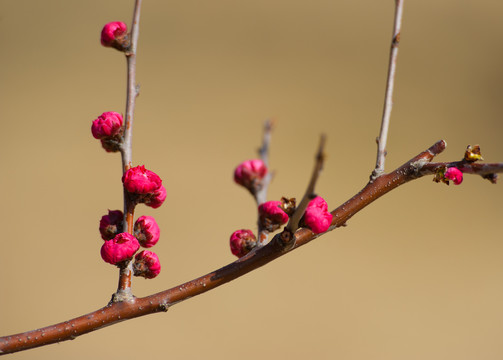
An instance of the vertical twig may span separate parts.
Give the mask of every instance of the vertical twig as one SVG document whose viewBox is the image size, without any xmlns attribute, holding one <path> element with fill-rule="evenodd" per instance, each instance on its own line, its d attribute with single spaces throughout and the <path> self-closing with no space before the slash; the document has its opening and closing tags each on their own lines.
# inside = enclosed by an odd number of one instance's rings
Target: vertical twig
<svg viewBox="0 0 503 360">
<path fill-rule="evenodd" d="M 273 128 L 272 120 L 269 119 L 264 122 L 264 128 L 262 144 L 260 148 L 258 149 L 258 153 L 261 159 L 269 170 L 269 147 L 270 145 L 272 128 Z M 269 171 L 262 181 L 262 186 L 258 192 L 254 195 L 258 206 L 266 201 L 268 188 L 273 176 L 273 172 Z"/>
<path fill-rule="evenodd" d="M 301 201 L 297 207 L 295 211 L 291 216 L 287 225 L 285 229 L 291 234 L 295 233 L 295 232 L 299 227 L 299 222 L 303 216 L 309 202 L 316 196 L 314 191 L 316 183 L 323 167 L 324 160 L 325 156 L 324 153 L 325 139 L 325 135 L 321 135 L 319 147 L 316 155 L 316 159 L 315 164 L 311 178 L 305 193 Z M 292 243 L 293 246 L 293 240 Z"/>
<path fill-rule="evenodd" d="M 139 91 L 136 82 L 136 52 L 139 34 L 139 25 L 141 4 L 142 0 L 136 0 L 133 16 L 130 35 L 130 47 L 125 53 L 127 64 L 127 84 L 125 126 L 123 141 L 121 148 L 122 168 L 124 174 L 132 165 L 132 134 L 135 102 Z M 114 294 L 113 301 L 127 301 L 133 299 L 131 288 L 132 268 L 132 260 L 125 266 L 120 269 L 118 288 L 116 294 Z M 133 229 L 134 211 L 134 204 L 130 199 L 124 188 L 124 232 L 128 232 L 132 234 Z"/>
<path fill-rule="evenodd" d="M 271 135 L 273 127 L 273 123 L 271 119 L 267 119 L 264 123 L 263 138 L 261 147 L 258 149 L 258 153 L 261 159 L 267 167 L 269 169 L 269 150 L 271 139 Z M 258 207 L 267 200 L 267 195 L 268 187 L 271 181 L 274 174 L 269 170 L 269 171 L 262 181 L 262 186 L 258 192 L 254 196 Z M 258 226 L 258 246 L 262 246 L 267 242 L 268 236 L 268 231 L 262 228 L 260 217 L 257 222 Z"/>
<path fill-rule="evenodd" d="M 395 9 L 394 26 L 389 59 L 388 74 L 386 85 L 385 100 L 383 110 L 383 114 L 380 132 L 377 142 L 378 147 L 376 165 L 371 177 L 371 182 L 384 173 L 384 168 L 386 152 L 386 145 L 392 107 L 393 105 L 393 94 L 397 57 L 400 38 L 403 8 L 403 0 L 395 0 Z"/>
</svg>

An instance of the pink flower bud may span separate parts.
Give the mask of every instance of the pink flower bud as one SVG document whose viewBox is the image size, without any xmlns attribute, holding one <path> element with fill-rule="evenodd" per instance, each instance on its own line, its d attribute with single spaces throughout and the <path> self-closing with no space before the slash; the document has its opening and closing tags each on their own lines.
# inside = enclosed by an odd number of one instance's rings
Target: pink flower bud
<svg viewBox="0 0 503 360">
<path fill-rule="evenodd" d="M 153 252 L 147 250 L 143 250 L 135 256 L 135 261 L 133 265 L 134 276 L 141 276 L 148 279 L 154 278 L 161 272 L 161 267 L 159 259 L 157 255 Z"/>
<path fill-rule="evenodd" d="M 116 112 L 105 112 L 93 121 L 91 130 L 94 138 L 98 139 L 102 139 L 116 136 L 121 132 L 123 121 L 122 115 Z"/>
<path fill-rule="evenodd" d="M 142 216 L 135 221 L 134 230 L 134 235 L 139 242 L 142 247 L 148 248 L 152 247 L 158 242 L 160 235 L 160 230 L 158 225 L 153 217 L 149 216 Z"/>
<path fill-rule="evenodd" d="M 114 238 L 118 233 L 122 232 L 123 226 L 123 213 L 121 210 L 117 210 L 113 211 L 109 210 L 108 215 L 105 215 L 101 218 L 99 228 L 100 233 L 103 240 L 110 240 Z"/>
<path fill-rule="evenodd" d="M 145 205 L 146 205 L 155 209 L 161 206 L 165 200 L 167 194 L 165 188 L 162 184 L 159 189 L 154 192 L 152 196 L 145 200 Z"/>
<path fill-rule="evenodd" d="M 114 21 L 116 22 L 111 22 L 106 24 L 103 28 L 101 34 L 101 44 L 106 47 L 115 47 L 120 46 L 127 34 L 127 27 L 125 23 L 118 21 Z"/>
<path fill-rule="evenodd" d="M 327 231 L 331 224 L 333 218 L 332 214 L 328 211 L 328 207 L 326 201 L 322 197 L 318 196 L 310 201 L 306 209 L 304 216 L 304 223 L 311 229 L 313 233 L 318 234 Z"/>
<path fill-rule="evenodd" d="M 162 181 L 158 175 L 151 171 L 146 169 L 143 165 L 129 169 L 123 176 L 122 179 L 124 186 L 129 193 L 138 194 L 147 194 L 152 193 L 158 190 L 162 186 Z"/>
<path fill-rule="evenodd" d="M 255 236 L 251 230 L 244 229 L 238 230 L 233 233 L 230 238 L 230 244 L 231 252 L 239 258 L 245 255 L 253 249 L 257 244 Z"/>
<path fill-rule="evenodd" d="M 246 188 L 254 194 L 261 186 L 261 182 L 265 175 L 267 174 L 268 170 L 266 166 L 262 160 L 258 159 L 245 161 L 236 167 L 234 174 L 234 181 L 239 184 Z"/>
<path fill-rule="evenodd" d="M 283 203 L 280 201 L 269 201 L 260 205 L 258 209 L 259 213 L 259 222 L 262 228 L 263 228 L 270 232 L 277 230 L 280 226 L 288 222 L 289 216 L 285 212 L 282 207 Z"/>
<path fill-rule="evenodd" d="M 444 177 L 449 180 L 452 180 L 455 185 L 458 185 L 462 183 L 463 179 L 463 174 L 458 168 L 454 167 L 449 167 L 445 172 Z"/>
<path fill-rule="evenodd" d="M 137 239 L 132 235 L 128 233 L 120 233 L 111 240 L 105 241 L 101 249 L 101 255 L 104 261 L 111 264 L 116 265 L 122 262 L 131 258 L 136 252 L 139 249 L 140 245 Z"/>
</svg>

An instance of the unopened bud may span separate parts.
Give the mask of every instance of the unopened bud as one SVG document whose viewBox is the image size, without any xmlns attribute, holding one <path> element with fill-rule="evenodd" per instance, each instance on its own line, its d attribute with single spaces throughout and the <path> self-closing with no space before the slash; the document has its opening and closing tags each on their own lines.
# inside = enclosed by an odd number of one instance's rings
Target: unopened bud
<svg viewBox="0 0 503 360">
<path fill-rule="evenodd" d="M 268 172 L 267 168 L 263 161 L 259 159 L 245 161 L 236 167 L 234 174 L 234 181 L 239 184 L 246 188 L 254 195 L 262 186 L 262 180 Z"/>
<path fill-rule="evenodd" d="M 135 276 L 141 276 L 148 279 L 154 278 L 161 272 L 161 267 L 159 259 L 157 255 L 153 252 L 147 250 L 143 250 L 135 256 L 135 260 L 133 264 L 133 270 Z"/>
<path fill-rule="evenodd" d="M 158 241 L 160 237 L 160 230 L 158 225 L 156 221 L 153 217 L 149 216 L 142 216 L 135 221 L 134 230 L 134 235 L 139 242 L 142 247 L 149 248 L 155 245 Z"/>
<path fill-rule="evenodd" d="M 233 233 L 230 238 L 230 246 L 232 254 L 240 258 L 245 255 L 249 252 L 257 245 L 257 241 L 255 236 L 251 230 L 245 229 L 241 229 L 243 230 L 238 230 Z"/>
<path fill-rule="evenodd" d="M 458 168 L 454 167 L 451 167 L 446 170 L 444 175 L 445 179 L 452 180 L 455 185 L 458 185 L 462 183 L 463 179 L 463 173 Z"/>
<path fill-rule="evenodd" d="M 122 232 L 123 228 L 123 212 L 120 210 L 109 210 L 107 215 L 105 215 L 101 218 L 99 228 L 100 233 L 103 240 L 110 240 L 114 238 L 117 234 Z"/>
<path fill-rule="evenodd" d="M 140 245 L 136 238 L 132 235 L 128 233 L 120 233 L 111 240 L 106 241 L 101 248 L 101 256 L 104 261 L 113 265 L 119 265 L 126 260 L 131 259 L 138 249 L 139 249 Z"/>
<path fill-rule="evenodd" d="M 146 205 L 155 209 L 161 206 L 164 202 L 166 198 L 167 193 L 165 188 L 162 184 L 161 187 L 157 190 L 153 192 L 152 196 L 148 197 L 145 201 L 145 205 Z"/>
<path fill-rule="evenodd" d="M 326 201 L 322 197 L 318 196 L 310 201 L 306 209 L 304 216 L 303 221 L 307 227 L 311 229 L 313 233 L 318 234 L 327 231 L 331 224 L 333 217 L 333 215 L 328 211 L 328 207 Z"/>
<path fill-rule="evenodd" d="M 289 217 L 282 208 L 283 203 L 280 201 L 269 201 L 260 205 L 258 209 L 259 215 L 259 219 L 260 227 L 270 232 L 277 230 L 280 226 L 288 222 Z"/>
<path fill-rule="evenodd" d="M 103 27 L 100 40 L 102 45 L 106 47 L 113 47 L 120 51 L 126 50 L 129 46 L 129 42 L 127 34 L 127 27 L 125 23 L 117 21 L 108 23 Z"/>
<path fill-rule="evenodd" d="M 162 186 L 162 181 L 158 175 L 151 171 L 146 169 L 143 165 L 141 166 L 134 167 L 125 172 L 122 178 L 122 181 L 126 190 L 130 193 L 135 194 L 151 194 L 158 190 Z"/>
</svg>

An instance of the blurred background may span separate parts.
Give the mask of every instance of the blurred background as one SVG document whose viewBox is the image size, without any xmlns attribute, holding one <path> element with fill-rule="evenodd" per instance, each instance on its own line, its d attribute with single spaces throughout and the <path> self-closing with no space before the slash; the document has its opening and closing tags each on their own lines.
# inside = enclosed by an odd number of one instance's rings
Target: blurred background
<svg viewBox="0 0 503 360">
<path fill-rule="evenodd" d="M 270 153 L 271 168 L 277 173 L 269 191 L 269 200 L 301 196 L 308 182 L 320 133 L 328 134 L 326 165 L 317 189 L 334 209 L 365 185 L 373 168 L 381 116 L 395 1 L 278 1 L 254 0 L 172 1 L 148 0 L 143 3 L 136 75 L 141 88 L 134 124 L 133 164 L 144 164 L 162 177 L 168 193 L 166 202 L 158 211 L 140 205 L 136 215 L 154 215 L 161 228 L 161 240 L 155 247 L 164 268 L 156 280 L 133 279 L 134 294 L 143 296 L 175 286 L 235 260 L 228 247 L 229 235 L 238 228 L 255 228 L 255 205 L 250 195 L 232 182 L 233 168 L 241 161 L 256 157 L 265 118 L 276 121 Z M 16 359 L 95 359 L 163 356 L 174 359 L 433 359 L 501 359 L 503 355 L 503 240 L 500 229 L 503 212 L 503 184 L 493 185 L 477 176 L 466 176 L 462 185 L 449 187 L 425 177 L 397 189 L 353 217 L 347 225 L 231 283 L 172 307 L 169 312 L 124 322 L 69 341 L 17 354 Z M 101 47 L 98 36 L 104 23 L 120 20 L 130 24 L 134 1 L 2 0 L 0 4 L 0 130 L 2 249 L 0 253 L 0 335 L 6 335 L 38 328 L 85 314 L 106 305 L 117 286 L 117 270 L 100 259 L 99 219 L 110 209 L 122 208 L 120 154 L 106 154 L 90 132 L 91 121 L 105 111 L 125 112 L 125 61 L 122 53 Z M 449 144 L 439 161 L 459 160 L 468 144 L 480 144 L 486 162 L 503 161 L 502 123 L 503 103 L 503 2 L 494 0 L 406 1 L 386 167 L 390 171 L 442 138 Z"/>
</svg>

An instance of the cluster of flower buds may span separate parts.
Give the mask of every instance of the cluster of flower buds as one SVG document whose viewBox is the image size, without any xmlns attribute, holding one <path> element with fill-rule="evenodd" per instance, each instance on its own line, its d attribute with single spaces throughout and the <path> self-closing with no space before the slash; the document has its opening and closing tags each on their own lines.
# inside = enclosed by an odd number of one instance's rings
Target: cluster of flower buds
<svg viewBox="0 0 503 360">
<path fill-rule="evenodd" d="M 122 115 L 116 112 L 105 112 L 93 121 L 91 129 L 93 137 L 101 141 L 102 147 L 108 152 L 119 152 L 122 141 L 123 123 L 123 119 Z"/>
<path fill-rule="evenodd" d="M 250 191 L 254 195 L 262 188 L 263 184 L 263 180 L 266 175 L 268 171 L 267 167 L 262 160 L 258 159 L 254 159 L 245 161 L 237 166 L 234 172 L 234 181 L 238 184 L 244 187 Z"/>
<path fill-rule="evenodd" d="M 154 278 L 159 274 L 161 268 L 158 256 L 151 251 L 144 250 L 138 253 L 139 247 L 150 248 L 158 242 L 160 235 L 159 226 L 152 216 L 141 216 L 134 224 L 134 234 L 126 233 L 125 218 L 123 212 L 119 210 L 109 210 L 108 214 L 103 216 L 100 221 L 99 231 L 104 242 L 101 248 L 101 255 L 104 261 L 122 268 L 128 265 L 134 256 L 133 270 L 135 276 L 141 276 L 147 278 Z M 166 199 L 166 191 L 161 179 L 158 175 L 142 166 L 136 166 L 125 171 L 122 177 L 128 211 L 139 203 L 143 203 L 153 208 L 159 208 Z M 116 152 L 121 150 L 125 128 L 122 115 L 115 112 L 105 112 L 93 121 L 91 128 L 93 137 L 100 140 L 104 149 L 108 152 Z M 101 44 L 106 47 L 112 47 L 121 51 L 128 51 L 130 44 L 126 23 L 116 21 L 108 23 L 103 27 L 101 34 Z"/>
<path fill-rule="evenodd" d="M 333 217 L 333 215 L 328 211 L 328 207 L 326 201 L 322 197 L 318 196 L 309 202 L 301 222 L 311 229 L 313 233 L 317 234 L 322 233 L 328 230 L 331 224 Z"/>
<path fill-rule="evenodd" d="M 129 48 L 130 44 L 127 32 L 127 27 L 125 23 L 118 21 L 108 23 L 103 27 L 100 40 L 102 45 L 106 47 L 112 47 L 120 51 L 124 51 Z"/>
<path fill-rule="evenodd" d="M 140 247 L 149 248 L 155 245 L 158 241 L 160 237 L 160 230 L 158 225 L 154 218 L 150 216 L 142 216 L 138 218 L 134 225 L 134 236 L 126 232 L 121 232 L 122 229 L 123 219 L 118 217 L 122 216 L 122 211 L 118 210 L 114 211 L 109 211 L 109 215 L 102 216 L 99 229 L 102 237 L 105 241 L 101 249 L 101 256 L 105 262 L 122 267 L 133 257 Z M 156 254 L 150 251 L 143 251 L 135 256 L 134 273 L 135 276 L 142 276 L 146 278 L 153 278 L 159 274 L 160 270 L 160 263 Z M 137 261 L 140 264 L 136 265 Z"/>
</svg>

